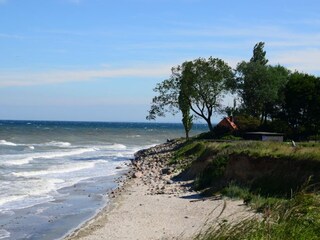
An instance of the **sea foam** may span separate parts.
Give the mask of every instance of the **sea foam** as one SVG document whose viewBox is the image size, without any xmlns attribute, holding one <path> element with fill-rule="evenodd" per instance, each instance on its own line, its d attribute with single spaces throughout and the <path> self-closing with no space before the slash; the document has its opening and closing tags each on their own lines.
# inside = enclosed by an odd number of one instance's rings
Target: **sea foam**
<svg viewBox="0 0 320 240">
<path fill-rule="evenodd" d="M 16 146 L 18 145 L 12 142 L 9 142 L 5 140 L 0 140 L 0 145 L 11 146 Z"/>
<path fill-rule="evenodd" d="M 0 239 L 9 238 L 11 234 L 10 235 L 10 231 L 9 233 L 8 231 L 4 229 L 0 229 Z"/>
<path fill-rule="evenodd" d="M 49 146 L 64 147 L 70 147 L 71 145 L 71 143 L 67 142 L 52 141 L 47 143 L 46 143 L 43 145 Z"/>
<path fill-rule="evenodd" d="M 29 163 L 35 158 L 31 157 L 28 157 L 20 159 L 5 161 L 7 162 L 5 162 L 1 164 L 7 166 L 16 165 L 24 165 Z"/>
<path fill-rule="evenodd" d="M 10 156 L 9 155 L 1 157 L 4 159 L 10 159 L 0 163 L 2 165 L 8 166 L 13 165 L 23 165 L 27 164 L 36 159 L 42 159 L 59 158 L 71 156 L 76 155 L 80 155 L 85 153 L 90 152 L 96 151 L 96 148 L 83 148 L 79 149 L 75 149 L 70 151 L 56 152 L 52 152 L 36 153 L 20 155 Z"/>
<path fill-rule="evenodd" d="M 55 166 L 51 167 L 46 170 L 33 171 L 23 172 L 13 172 L 12 175 L 19 177 L 30 177 L 55 174 L 60 174 L 78 171 L 85 169 L 92 168 L 96 165 L 95 164 L 94 162 L 82 162 L 82 163 L 61 165 L 62 166 Z"/>
<path fill-rule="evenodd" d="M 115 143 L 111 145 L 109 145 L 101 146 L 102 149 L 118 150 L 126 150 L 127 148 L 128 147 L 122 144 L 119 144 Z"/>
<path fill-rule="evenodd" d="M 4 213 L 12 209 L 19 209 L 33 206 L 38 204 L 47 202 L 53 200 L 53 196 L 48 194 L 53 191 L 55 192 L 60 184 L 64 182 L 64 180 L 51 178 L 52 179 L 30 179 L 26 181 L 16 181 L 11 184 L 11 192 L 2 191 L 0 198 L 0 212 Z"/>
</svg>

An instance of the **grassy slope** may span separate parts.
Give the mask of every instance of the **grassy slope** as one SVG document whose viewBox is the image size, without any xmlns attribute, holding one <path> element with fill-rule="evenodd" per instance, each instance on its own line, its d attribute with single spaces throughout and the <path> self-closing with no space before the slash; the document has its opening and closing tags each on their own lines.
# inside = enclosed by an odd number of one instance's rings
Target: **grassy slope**
<svg viewBox="0 0 320 240">
<path fill-rule="evenodd" d="M 172 162 L 179 165 L 183 168 L 190 172 L 193 167 L 193 175 L 196 179 L 196 184 L 199 189 L 210 187 L 229 197 L 241 198 L 255 209 L 262 213 L 262 219 L 258 220 L 254 218 L 244 220 L 234 225 L 225 222 L 218 226 L 214 226 L 207 232 L 203 235 L 197 237 L 197 239 L 320 239 L 320 202 L 319 195 L 308 191 L 306 186 L 300 186 L 300 191 L 295 192 L 291 192 L 290 197 L 285 194 L 281 197 L 273 195 L 273 188 L 274 183 L 273 179 L 267 179 L 272 184 L 264 185 L 263 193 L 268 193 L 262 195 L 250 185 L 240 185 L 234 182 L 230 182 L 219 185 L 226 169 L 230 156 L 244 155 L 250 158 L 277 159 L 290 159 L 290 161 L 311 161 L 315 163 L 320 162 L 320 143 L 298 143 L 296 147 L 292 147 L 291 143 L 257 142 L 249 142 L 245 141 L 233 142 L 209 142 L 193 140 L 185 144 L 177 151 Z"/>
</svg>

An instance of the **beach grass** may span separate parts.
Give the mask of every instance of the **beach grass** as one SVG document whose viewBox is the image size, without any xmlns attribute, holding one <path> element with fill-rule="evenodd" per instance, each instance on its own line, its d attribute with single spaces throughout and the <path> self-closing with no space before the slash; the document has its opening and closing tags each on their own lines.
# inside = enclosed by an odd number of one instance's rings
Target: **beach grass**
<svg viewBox="0 0 320 240">
<path fill-rule="evenodd" d="M 248 218 L 238 219 L 236 223 L 230 223 L 222 220 L 218 225 L 214 225 L 205 231 L 198 235 L 195 239 L 200 240 L 237 240 L 241 239 L 252 240 L 295 239 L 307 239 L 305 240 L 319 239 L 320 225 L 320 196 L 314 192 L 312 194 L 301 191 L 291 198 L 286 200 L 282 199 L 273 199 L 267 198 L 264 200 L 265 204 L 264 208 L 260 209 L 260 213 Z"/>
<path fill-rule="evenodd" d="M 250 240 L 271 239 L 320 239 L 319 235 L 320 229 L 320 196 L 315 189 L 317 184 L 311 183 L 312 178 L 307 179 L 305 183 L 295 188 L 287 185 L 285 179 L 273 179 L 274 176 L 265 176 L 264 182 L 260 179 L 260 189 L 253 188 L 252 183 L 229 182 L 225 185 L 219 186 L 224 175 L 230 156 L 245 156 L 251 159 L 262 159 L 266 161 L 277 159 L 295 162 L 314 163 L 317 167 L 320 160 L 320 143 L 310 142 L 296 143 L 295 146 L 290 142 L 281 143 L 277 142 L 241 141 L 229 141 L 221 142 L 198 140 L 194 140 L 188 142 L 176 152 L 175 158 L 182 162 L 186 159 L 190 162 L 191 157 L 194 163 L 200 162 L 207 165 L 198 175 L 195 180 L 195 187 L 199 189 L 203 189 L 214 186 L 215 190 L 210 192 L 215 194 L 219 193 L 226 197 L 234 199 L 242 199 L 245 204 L 251 207 L 256 213 L 255 215 L 247 218 L 239 219 L 234 222 L 221 221 L 198 235 L 195 239 L 199 240 L 246 239 Z M 279 188 L 275 195 L 275 189 L 280 183 L 284 183 L 284 188 Z M 283 173 L 283 178 L 285 178 L 287 173 Z"/>
<path fill-rule="evenodd" d="M 294 160 L 313 160 L 320 161 L 320 143 L 312 142 L 308 142 L 296 143 L 296 147 L 293 147 L 291 142 L 273 142 L 251 141 L 235 141 L 233 142 L 207 142 L 207 148 L 211 149 L 214 151 L 218 150 L 230 154 L 245 154 L 252 157 L 264 157 L 281 158 L 285 157 L 290 158 Z"/>
</svg>

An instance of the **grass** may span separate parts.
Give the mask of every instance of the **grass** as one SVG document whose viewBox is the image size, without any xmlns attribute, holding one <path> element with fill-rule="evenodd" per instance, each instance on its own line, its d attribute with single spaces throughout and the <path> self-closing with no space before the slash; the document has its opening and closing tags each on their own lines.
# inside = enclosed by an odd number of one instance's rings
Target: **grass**
<svg viewBox="0 0 320 240">
<path fill-rule="evenodd" d="M 239 155 L 246 156 L 253 159 L 262 158 L 266 161 L 270 159 L 283 159 L 287 161 L 300 161 L 305 160 L 312 161 L 315 168 L 320 168 L 320 164 L 317 163 L 320 161 L 320 143 L 297 143 L 297 147 L 293 147 L 291 143 L 268 142 L 254 141 L 233 141 L 217 142 L 193 139 L 184 143 L 175 153 L 170 163 L 175 164 L 177 169 L 185 170 L 193 167 L 197 164 L 198 169 L 193 169 L 197 174 L 195 184 L 196 189 L 200 190 L 214 185 L 218 189 L 222 184 L 222 178 L 231 155 L 235 156 Z M 283 189 L 287 190 L 286 195 L 290 195 L 292 190 L 296 191 L 296 187 L 306 179 L 296 179 L 295 175 L 289 172 L 285 173 L 287 178 L 282 180 L 282 172 L 286 169 L 277 169 L 272 175 L 264 175 L 252 182 L 252 188 L 254 188 L 262 194 L 267 195 L 272 190 L 274 195 L 278 194 L 282 195 Z M 308 163 L 310 168 L 312 169 L 311 165 Z"/>
<path fill-rule="evenodd" d="M 217 142 L 207 142 L 208 146 L 209 147 L 217 149 L 222 150 L 229 148 L 229 153 L 238 154 L 245 154 L 252 157 L 274 157 L 272 158 L 288 157 L 294 160 L 313 160 L 320 161 L 320 143 L 296 143 L 296 147 L 292 147 L 292 143 L 284 142 L 285 143 L 275 142 L 249 141 L 237 141 L 235 142 L 227 142 L 223 143 Z"/>
<path fill-rule="evenodd" d="M 179 169 L 184 170 L 188 168 L 194 159 L 197 159 L 204 151 L 206 147 L 205 143 L 201 142 L 187 141 L 177 150 L 176 149 L 175 153 L 173 157 L 169 162 L 169 164 L 174 164 L 176 165 L 176 169 Z"/>
<path fill-rule="evenodd" d="M 253 157 L 271 157 L 275 158 L 284 157 L 289 157 L 293 159 L 300 160 L 313 160 L 320 161 L 320 143 L 305 142 L 301 143 L 296 143 L 296 147 L 292 147 L 292 142 L 271 142 L 253 141 L 215 142 L 199 140 L 195 140 L 186 143 L 182 149 L 178 150 L 177 155 L 181 157 L 189 155 L 195 155 L 199 156 L 200 151 L 199 151 L 193 146 L 201 144 L 201 149 L 205 148 L 215 150 L 216 152 L 228 149 L 228 154 L 246 154 Z"/>
<path fill-rule="evenodd" d="M 254 141 L 250 141 L 246 142 L 242 142 L 234 143 L 234 153 L 239 154 L 246 154 L 252 157 L 264 157 L 281 158 L 285 158 L 283 157 L 289 158 L 293 160 L 313 160 L 320 161 L 320 143 L 297 143 L 295 148 L 292 145 L 292 143 L 267 142 Z"/>
<path fill-rule="evenodd" d="M 235 223 L 230 223 L 223 221 L 214 225 L 206 231 L 200 234 L 195 238 L 198 240 L 222 240 L 227 239 L 232 240 L 245 239 L 249 240 L 290 239 L 320 239 L 320 197 L 317 192 L 313 192 L 309 189 L 317 189 L 313 186 L 306 188 L 304 184 L 297 192 L 295 188 L 290 188 L 289 195 L 287 191 L 282 195 L 274 194 L 276 188 L 282 184 L 286 185 L 286 172 L 278 178 L 274 178 L 274 175 L 267 175 L 263 177 L 256 182 L 260 187 L 253 187 L 252 183 L 245 184 L 240 184 L 236 182 L 229 182 L 225 185 L 219 186 L 218 191 L 223 195 L 232 198 L 243 199 L 245 203 L 257 212 L 256 216 L 245 219 L 242 219 Z M 209 186 L 218 185 L 224 174 L 229 159 L 231 155 L 239 155 L 246 156 L 253 159 L 262 158 L 266 161 L 270 159 L 285 159 L 289 161 L 304 161 L 305 164 L 315 163 L 311 165 L 319 169 L 318 163 L 320 160 L 320 143 L 297 143 L 297 147 L 293 147 L 291 143 L 260 142 L 252 141 L 220 142 L 202 141 L 189 141 L 180 149 L 176 153 L 174 161 L 182 163 L 187 159 L 190 167 L 190 162 L 206 164 L 206 167 L 199 173 L 195 182 L 198 188 L 204 188 Z M 284 191 L 284 189 L 280 188 L 276 191 Z M 288 176 L 290 181 L 291 172 Z M 295 176 L 295 172 L 291 173 Z"/>
<path fill-rule="evenodd" d="M 173 159 L 171 160 L 174 161 L 179 161 L 186 157 L 191 157 L 196 158 L 200 156 L 202 154 L 206 147 L 206 145 L 204 142 L 192 141 L 187 141 L 183 146 L 176 151 Z"/>
<path fill-rule="evenodd" d="M 227 155 L 220 154 L 216 154 L 213 158 L 208 161 L 210 161 L 207 167 L 205 168 L 203 172 L 199 173 L 199 174 L 195 181 L 195 188 L 199 190 L 200 190 L 207 187 L 212 185 L 212 183 L 216 183 L 214 184 L 217 185 L 223 175 L 225 171 L 228 160 L 228 159 Z M 207 150 L 207 155 L 209 151 Z"/>
<path fill-rule="evenodd" d="M 265 197 L 265 196 L 255 192 L 252 192 L 248 187 L 244 186 L 240 186 L 235 183 L 231 182 L 229 185 L 221 190 L 221 194 L 227 197 L 234 199 L 243 199 L 244 203 L 248 205 L 253 209 L 254 209 L 258 212 L 263 212 L 265 208 L 269 208 L 283 201 L 286 201 L 286 199 L 277 197 Z"/>
<path fill-rule="evenodd" d="M 234 224 L 223 222 L 210 228 L 196 237 L 197 240 L 222 240 L 226 239 L 231 240 L 248 239 L 246 240 L 283 239 L 306 239 L 304 240 L 320 239 L 319 233 L 320 231 L 320 198 L 318 194 L 311 194 L 301 191 L 290 199 L 286 200 L 281 199 L 277 200 L 273 200 L 272 204 L 265 206 L 260 217 L 255 216 L 247 219 L 243 219 Z"/>
</svg>

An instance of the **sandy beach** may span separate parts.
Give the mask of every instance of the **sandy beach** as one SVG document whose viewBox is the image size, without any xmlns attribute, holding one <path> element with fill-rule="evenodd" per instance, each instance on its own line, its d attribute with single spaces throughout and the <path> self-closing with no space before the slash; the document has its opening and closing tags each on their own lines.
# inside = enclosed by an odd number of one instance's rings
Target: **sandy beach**
<svg viewBox="0 0 320 240">
<path fill-rule="evenodd" d="M 207 227 L 225 220 L 229 221 L 236 221 L 251 214 L 247 207 L 243 205 L 243 201 L 235 201 L 221 198 L 220 196 L 208 198 L 201 198 L 198 192 L 192 190 L 190 186 L 190 182 L 184 181 L 175 181 L 171 180 L 176 174 L 174 170 L 168 167 L 167 161 L 171 155 L 171 151 L 174 146 L 173 144 L 165 144 L 153 148 L 143 153 L 133 165 L 133 171 L 129 173 L 126 181 L 121 188 L 111 193 L 111 202 L 95 217 L 86 223 L 67 237 L 68 240 L 81 239 L 93 240 L 98 239 L 191 239 L 201 232 L 205 231 Z"/>
</svg>

